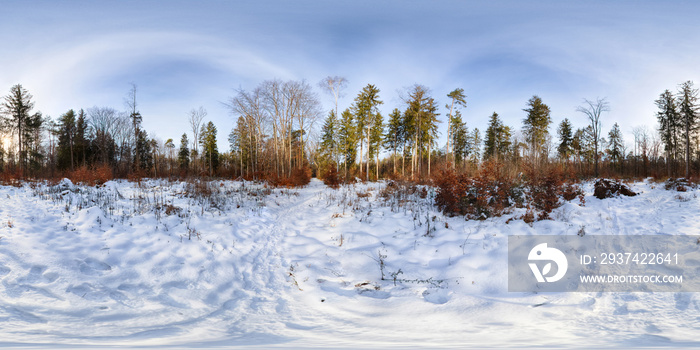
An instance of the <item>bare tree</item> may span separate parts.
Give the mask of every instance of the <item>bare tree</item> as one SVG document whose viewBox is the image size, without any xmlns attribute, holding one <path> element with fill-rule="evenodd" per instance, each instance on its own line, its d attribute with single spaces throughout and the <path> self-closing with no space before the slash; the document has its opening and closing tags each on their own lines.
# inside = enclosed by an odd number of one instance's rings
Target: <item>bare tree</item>
<svg viewBox="0 0 700 350">
<path fill-rule="evenodd" d="M 134 135 L 131 129 L 131 121 L 129 115 L 126 113 L 120 113 L 115 120 L 113 136 L 117 147 L 119 151 L 118 154 L 120 167 L 124 167 L 121 170 L 125 172 L 128 171 L 128 165 L 130 161 L 131 154 L 130 150 L 131 146 L 135 139 L 133 139 Z"/>
<path fill-rule="evenodd" d="M 635 166 L 635 170 L 638 170 L 636 165 L 637 159 L 641 158 L 642 161 L 643 175 L 645 178 L 647 176 L 649 148 L 649 132 L 647 126 L 640 126 L 633 128 L 632 132 L 634 136 L 634 146 Z"/>
<path fill-rule="evenodd" d="M 115 109 L 108 107 L 98 107 L 96 106 L 88 109 L 88 123 L 93 134 L 101 162 L 104 164 L 108 162 L 110 149 L 114 143 L 110 142 L 114 139 L 117 124 L 118 114 Z"/>
<path fill-rule="evenodd" d="M 602 124 L 600 120 L 602 113 L 610 111 L 609 104 L 604 97 L 603 99 L 597 98 L 595 102 L 585 99 L 584 100 L 584 105 L 577 107 L 576 111 L 583 113 L 588 118 L 592 137 L 594 147 L 595 171 L 595 175 L 598 176 L 599 172 L 599 151 L 598 151 L 600 144 Z"/>
<path fill-rule="evenodd" d="M 336 76 L 333 77 L 329 76 L 319 82 L 319 87 L 326 92 L 332 95 L 334 99 L 336 116 L 338 116 L 338 102 L 339 98 L 344 97 L 344 93 L 342 91 L 347 87 L 348 81 L 344 77 Z"/>
<path fill-rule="evenodd" d="M 251 92 L 247 92 L 242 89 L 237 90 L 237 95 L 231 99 L 227 105 L 231 110 L 233 114 L 242 117 L 246 126 L 245 130 L 249 130 L 253 132 L 241 136 L 247 136 L 249 144 L 252 144 L 254 148 L 251 153 L 250 165 L 254 174 L 258 170 L 260 151 L 262 145 L 263 129 L 267 118 L 263 106 L 263 91 L 260 86 Z"/>
<path fill-rule="evenodd" d="M 329 76 L 319 82 L 319 87 L 324 91 L 332 95 L 334 99 L 335 112 L 335 116 L 338 117 L 338 102 L 339 98 L 344 96 L 343 90 L 347 87 L 348 81 L 344 77 L 336 76 L 333 77 Z M 331 150 L 333 154 L 331 156 L 336 163 L 336 167 L 338 167 L 338 164 L 335 153 L 335 150 Z"/>
<path fill-rule="evenodd" d="M 193 134 L 193 149 L 195 155 L 195 159 L 193 159 L 193 167 L 196 173 L 198 171 L 197 166 L 197 158 L 199 154 L 198 149 L 198 144 L 199 136 L 203 120 L 207 116 L 207 112 L 205 108 L 201 106 L 197 109 L 192 109 L 189 113 L 188 120 L 192 130 Z"/>
<path fill-rule="evenodd" d="M 296 116 L 298 123 L 300 134 L 300 159 L 299 166 L 303 166 L 305 155 L 305 143 L 304 134 L 309 134 L 313 125 L 321 114 L 320 105 L 317 95 L 313 91 L 310 85 L 305 81 L 298 82 L 298 88 L 294 97 L 293 105 L 295 106 Z"/>
</svg>

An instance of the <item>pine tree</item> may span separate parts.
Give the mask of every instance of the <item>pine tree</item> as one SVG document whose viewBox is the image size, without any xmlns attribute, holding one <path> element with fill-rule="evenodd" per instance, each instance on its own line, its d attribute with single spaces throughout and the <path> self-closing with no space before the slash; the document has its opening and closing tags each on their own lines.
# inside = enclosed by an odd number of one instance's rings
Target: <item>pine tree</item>
<svg viewBox="0 0 700 350">
<path fill-rule="evenodd" d="M 573 136 L 573 132 L 571 122 L 566 117 L 560 124 L 558 130 L 558 136 L 560 141 L 557 150 L 560 158 L 568 162 L 573 150 L 572 148 Z"/>
<path fill-rule="evenodd" d="M 136 98 L 137 90 L 137 85 L 132 83 L 130 91 L 125 99 L 125 103 L 129 111 L 129 117 L 131 120 L 133 133 L 135 142 L 133 150 L 134 160 L 133 169 L 138 172 L 141 169 L 147 169 L 150 168 L 139 163 L 143 162 L 141 157 L 149 146 L 145 144 L 147 140 L 147 136 L 142 135 L 143 131 L 141 130 L 142 116 L 138 110 L 138 106 Z M 147 157 L 150 157 L 150 151 L 145 153 L 149 154 Z"/>
<path fill-rule="evenodd" d="M 447 95 L 451 100 L 451 104 L 449 105 L 449 109 L 448 120 L 451 121 L 453 116 L 453 112 L 455 105 L 459 106 L 466 107 L 466 97 L 464 94 L 464 89 L 458 88 L 451 92 Z M 446 153 L 449 162 L 450 150 L 450 141 L 454 140 L 452 124 L 448 122 L 448 129 L 447 142 Z M 453 161 L 453 168 L 455 165 L 455 161 Z"/>
<path fill-rule="evenodd" d="M 471 161 L 474 163 L 478 163 L 479 159 L 481 158 L 482 142 L 480 131 L 478 128 L 474 128 L 469 138 L 468 148 L 468 152 L 471 156 Z"/>
<path fill-rule="evenodd" d="M 348 108 L 341 113 L 340 127 L 338 134 L 338 139 L 339 149 L 343 160 L 345 172 L 345 177 L 347 178 L 348 165 L 355 163 L 357 151 L 358 137 L 357 126 L 355 122 L 353 113 Z"/>
<path fill-rule="evenodd" d="M 621 172 L 621 161 L 624 156 L 624 149 L 623 151 L 624 143 L 623 138 L 618 123 L 615 123 L 610 131 L 608 135 L 608 152 L 613 163 L 619 166 Z"/>
<path fill-rule="evenodd" d="M 675 163 L 676 154 L 679 148 L 678 145 L 678 141 L 681 128 L 680 114 L 677 107 L 675 97 L 669 90 L 665 90 L 655 102 L 659 109 L 657 113 L 657 118 L 659 122 L 659 131 L 661 139 L 665 146 L 668 176 L 671 176 L 671 167 L 672 163 Z"/>
<path fill-rule="evenodd" d="M 135 168 L 133 169 L 136 171 L 144 170 L 145 171 L 151 169 L 153 166 L 154 157 L 153 159 L 152 149 L 153 149 L 151 140 L 150 140 L 146 131 L 139 128 L 135 145 L 135 155 L 140 160 L 134 164 Z M 138 164 L 138 168 L 136 167 Z"/>
<path fill-rule="evenodd" d="M 88 127 L 85 116 L 85 112 L 82 108 L 78 113 L 78 116 L 76 122 L 76 130 L 74 142 L 74 148 L 76 164 L 85 165 L 87 161 L 89 148 L 88 137 Z"/>
<path fill-rule="evenodd" d="M 70 169 L 72 172 L 75 168 L 75 151 L 76 119 L 75 112 L 71 109 L 59 118 L 59 130 L 57 156 L 57 165 L 58 169 L 63 170 Z"/>
<path fill-rule="evenodd" d="M 437 137 L 437 125 L 438 121 L 437 104 L 433 98 L 429 96 L 429 92 L 427 88 L 421 85 L 415 85 L 409 93 L 407 104 L 407 108 L 404 114 L 407 138 L 412 139 L 413 143 L 411 147 L 413 153 L 412 170 L 412 175 L 414 175 L 417 167 L 419 177 L 422 174 L 422 164 L 424 151 L 428 153 L 428 175 L 430 175 L 430 158 L 431 148 Z"/>
<path fill-rule="evenodd" d="M 4 101 L 0 106 L 1 111 L 4 116 L 3 121 L 9 130 L 18 136 L 18 143 L 19 163 L 21 172 L 26 168 L 27 152 L 26 148 L 28 135 L 41 125 L 40 121 L 41 115 L 37 113 L 33 115 L 31 113 L 35 103 L 31 100 L 33 96 L 19 84 L 12 86 L 9 94 L 4 97 Z"/>
<path fill-rule="evenodd" d="M 186 133 L 182 134 L 180 146 L 178 153 L 178 163 L 180 171 L 185 173 L 189 170 L 190 153 L 188 145 L 189 141 Z"/>
<path fill-rule="evenodd" d="M 38 112 L 33 114 L 27 119 L 25 131 L 25 135 L 23 139 L 24 144 L 23 149 L 25 150 L 27 161 L 27 169 L 31 172 L 35 173 L 39 170 L 45 155 L 42 152 L 42 126 L 45 120 L 40 112 Z"/>
<path fill-rule="evenodd" d="M 376 175 L 377 181 L 379 177 L 379 154 L 381 150 L 382 144 L 384 124 L 383 123 L 383 116 L 378 111 L 374 116 L 372 123 L 370 127 L 370 136 L 368 146 L 368 164 L 370 159 L 375 158 Z M 369 166 L 368 168 L 368 174 L 369 172 Z"/>
<path fill-rule="evenodd" d="M 321 151 L 323 155 L 329 158 L 334 162 L 337 160 L 336 157 L 338 145 L 338 137 L 337 133 L 338 125 L 338 120 L 335 111 L 331 110 L 323 125 L 322 130 L 321 147 Z"/>
<path fill-rule="evenodd" d="M 367 180 L 369 180 L 369 166 L 370 158 L 369 151 L 371 139 L 372 129 L 376 122 L 378 111 L 378 106 L 384 102 L 378 99 L 380 90 L 372 84 L 367 84 L 362 90 L 355 99 L 352 107 L 352 111 L 355 117 L 358 135 L 360 140 L 360 174 L 362 174 L 363 152 L 366 145 L 368 154 L 367 165 Z"/>
<path fill-rule="evenodd" d="M 489 124 L 486 133 L 484 157 L 485 161 L 492 158 L 499 160 L 504 158 L 511 146 L 511 131 L 509 127 L 504 125 L 495 111 L 490 118 Z"/>
<path fill-rule="evenodd" d="M 461 163 L 468 157 L 470 150 L 470 135 L 465 123 L 462 120 L 461 114 L 459 110 L 457 110 L 454 115 L 450 118 L 449 129 L 451 133 L 454 157 L 454 163 Z"/>
<path fill-rule="evenodd" d="M 546 155 L 543 152 L 543 146 L 547 140 L 549 124 L 551 123 L 550 108 L 542 102 L 541 98 L 535 95 L 528 102 L 528 108 L 522 110 L 528 112 L 527 116 L 523 121 L 524 125 L 523 130 L 529 149 L 531 158 L 537 165 L 541 159 L 546 159 Z"/>
<path fill-rule="evenodd" d="M 386 132 L 384 136 L 384 147 L 392 151 L 393 159 L 393 172 L 396 173 L 396 163 L 397 151 L 404 143 L 404 134 L 405 134 L 402 115 L 399 109 L 395 108 L 389 116 Z"/>
<path fill-rule="evenodd" d="M 690 173 L 691 136 L 698 130 L 698 89 L 694 89 L 692 81 L 687 81 L 680 85 L 680 90 L 678 94 L 680 122 L 682 126 L 682 134 L 684 138 L 685 150 L 685 177 L 689 179 Z"/>
<path fill-rule="evenodd" d="M 206 167 L 208 168 L 209 176 L 212 176 L 218 170 L 219 162 L 219 156 L 216 136 L 217 134 L 217 130 L 213 122 L 209 121 L 206 125 L 203 125 L 200 135 L 200 144 L 202 147 L 202 153 Z"/>
</svg>

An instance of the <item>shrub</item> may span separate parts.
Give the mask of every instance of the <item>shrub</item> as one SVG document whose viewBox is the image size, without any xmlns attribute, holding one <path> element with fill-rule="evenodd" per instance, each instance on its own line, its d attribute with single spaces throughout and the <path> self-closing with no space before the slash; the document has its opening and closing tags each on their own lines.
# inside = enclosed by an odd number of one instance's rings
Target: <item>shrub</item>
<svg viewBox="0 0 700 350">
<path fill-rule="evenodd" d="M 502 215 L 506 209 L 515 204 L 514 197 L 520 197 L 520 190 L 513 180 L 505 172 L 497 161 L 489 161 L 483 164 L 476 177 L 471 178 L 464 174 L 457 175 L 449 168 L 440 170 L 433 180 L 437 190 L 435 201 L 439 209 L 448 214 L 465 215 L 474 218 L 484 218 Z"/>
<path fill-rule="evenodd" d="M 310 183 L 311 177 L 311 169 L 305 166 L 300 168 L 297 168 L 292 171 L 291 182 L 294 187 L 299 187 L 304 186 Z"/>
<path fill-rule="evenodd" d="M 75 184 L 80 183 L 91 186 L 104 184 L 106 182 L 113 179 L 113 175 L 112 168 L 108 165 L 103 165 L 96 168 L 89 168 L 86 166 L 82 166 L 70 172 L 67 177 Z"/>
<path fill-rule="evenodd" d="M 560 167 L 556 165 L 545 167 L 544 169 L 530 165 L 526 165 L 527 187 L 529 191 L 529 201 L 535 209 L 539 211 L 538 220 L 548 219 L 552 210 L 560 206 L 559 197 L 563 192 L 563 173 Z"/>
<path fill-rule="evenodd" d="M 266 180 L 269 185 L 275 187 L 288 187 L 286 188 L 300 187 L 304 186 L 310 183 L 311 177 L 311 169 L 305 166 L 306 167 L 296 168 L 292 170 L 291 176 L 288 177 L 284 176 L 278 176 L 273 173 L 266 176 Z"/>
<path fill-rule="evenodd" d="M 339 188 L 340 180 L 338 177 L 338 173 L 335 164 L 329 164 L 326 169 L 322 174 L 324 184 L 334 189 L 338 189 Z"/>
<path fill-rule="evenodd" d="M 466 194 L 466 189 L 463 189 L 463 183 L 468 179 L 460 179 L 451 168 L 442 168 L 433 178 L 433 183 L 437 188 L 435 200 L 435 203 L 440 210 L 448 214 L 464 214 L 460 205 L 461 200 Z M 397 187 L 396 182 L 392 181 L 387 185 L 386 190 Z"/>
<path fill-rule="evenodd" d="M 538 168 L 526 165 L 524 177 L 509 175 L 501 163 L 494 161 L 484 162 L 475 177 L 470 177 L 466 174 L 457 174 L 449 168 L 439 170 L 433 178 L 433 183 L 437 188 L 435 203 L 441 211 L 449 215 L 465 215 L 469 218 L 481 219 L 505 214 L 511 207 L 527 207 L 527 214 L 522 218 L 528 222 L 535 221 L 535 213 L 538 220 L 548 219 L 551 211 L 561 205 L 560 197 L 570 201 L 577 197 L 584 203 L 583 191 L 576 183 L 564 183 L 566 176 L 560 166 L 553 165 L 542 168 Z"/>
</svg>

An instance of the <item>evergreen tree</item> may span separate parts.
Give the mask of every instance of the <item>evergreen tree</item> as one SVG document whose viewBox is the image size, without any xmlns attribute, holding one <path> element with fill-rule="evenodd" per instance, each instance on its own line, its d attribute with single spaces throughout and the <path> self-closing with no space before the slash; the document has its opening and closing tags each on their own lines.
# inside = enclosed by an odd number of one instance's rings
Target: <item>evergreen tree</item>
<svg viewBox="0 0 700 350">
<path fill-rule="evenodd" d="M 404 134 L 405 134 L 402 115 L 399 109 L 395 108 L 389 116 L 386 132 L 384 136 L 384 147 L 392 151 L 393 159 L 393 172 L 396 173 L 396 163 L 397 151 L 404 143 Z"/>
<path fill-rule="evenodd" d="M 449 93 L 447 96 L 451 99 L 451 103 L 449 107 L 446 105 L 449 109 L 448 120 L 451 121 L 453 116 L 455 105 L 459 106 L 466 107 L 466 97 L 464 94 L 464 89 L 458 88 Z M 454 140 L 453 132 L 456 130 L 452 128 L 452 123 L 448 123 L 448 128 L 447 143 L 446 152 L 449 161 L 450 151 L 450 141 Z M 453 160 L 453 167 L 455 164 Z"/>
<path fill-rule="evenodd" d="M 345 171 L 345 176 L 347 177 L 348 166 L 355 163 L 357 151 L 358 137 L 357 126 L 355 122 L 353 113 L 347 108 L 341 115 L 340 126 L 338 134 L 338 139 L 339 149 L 343 160 Z"/>
<path fill-rule="evenodd" d="M 684 138 L 685 150 L 685 177 L 689 179 L 690 173 L 691 136 L 698 130 L 698 90 L 693 87 L 693 81 L 687 81 L 680 85 L 680 90 L 678 94 L 679 108 L 680 123 L 682 126 L 682 134 Z"/>
<path fill-rule="evenodd" d="M 377 181 L 379 177 L 379 154 L 381 150 L 382 145 L 384 125 L 383 122 L 383 116 L 378 111 L 374 116 L 372 124 L 370 128 L 370 136 L 368 145 L 368 164 L 370 159 L 375 158 L 376 173 Z"/>
<path fill-rule="evenodd" d="M 88 125 L 86 120 L 85 113 L 82 108 L 78 113 L 75 128 L 74 144 L 75 160 L 76 165 L 86 165 L 88 154 L 89 147 L 88 134 Z"/>
<path fill-rule="evenodd" d="M 561 159 L 568 161 L 572 153 L 573 149 L 572 150 L 573 135 L 572 124 L 566 117 L 560 124 L 558 130 L 558 136 L 560 141 L 557 150 L 559 155 Z"/>
<path fill-rule="evenodd" d="M 546 159 L 546 155 L 543 154 L 544 149 L 543 148 L 549 134 L 548 128 L 551 122 L 550 109 L 547 105 L 542 102 L 541 98 L 535 95 L 528 102 L 528 108 L 524 109 L 528 114 L 526 118 L 523 121 L 524 124 L 523 131 L 525 135 L 525 141 L 527 142 L 532 160 L 537 164 L 542 159 Z"/>
<path fill-rule="evenodd" d="M 27 161 L 27 169 L 31 172 L 36 173 L 40 168 L 44 158 L 44 155 L 42 151 L 42 126 L 45 120 L 40 112 L 38 112 L 31 115 L 27 120 L 25 131 L 25 135 L 23 139 L 24 144 L 23 149 L 25 150 Z"/>
<path fill-rule="evenodd" d="M 187 172 L 189 168 L 189 160 L 190 152 L 188 146 L 189 141 L 186 133 L 183 133 L 178 154 L 178 164 L 181 172 Z"/>
<path fill-rule="evenodd" d="M 338 127 L 338 120 L 335 111 L 331 110 L 323 125 L 322 130 L 321 147 L 321 151 L 324 156 L 328 157 L 335 162 L 336 160 L 337 149 L 338 139 L 337 131 Z"/>
<path fill-rule="evenodd" d="M 481 158 L 482 140 L 479 128 L 474 128 L 471 133 L 469 138 L 468 149 L 467 153 L 471 155 L 471 161 L 474 163 L 478 163 L 479 159 Z"/>
<path fill-rule="evenodd" d="M 27 153 L 27 142 L 26 138 L 37 128 L 41 125 L 41 115 L 37 113 L 33 115 L 31 113 L 35 103 L 31 100 L 33 96 L 19 84 L 12 86 L 9 94 L 4 97 L 4 102 L 0 105 L 1 111 L 4 116 L 3 123 L 10 131 L 18 136 L 18 149 L 20 170 L 26 169 Z"/>
<path fill-rule="evenodd" d="M 450 119 L 449 130 L 451 130 L 451 134 L 455 163 L 462 163 L 469 154 L 470 148 L 470 135 L 465 123 L 462 120 L 461 114 L 458 109 Z"/>
<path fill-rule="evenodd" d="M 407 103 L 408 105 L 404 115 L 407 137 L 413 140 L 412 151 L 413 151 L 412 174 L 417 166 L 418 175 L 422 175 L 422 164 L 424 151 L 428 153 L 428 175 L 430 175 L 430 158 L 431 148 L 437 137 L 437 125 L 438 121 L 437 104 L 433 98 L 429 96 L 429 92 L 427 88 L 421 85 L 415 85 L 409 93 Z"/>
<path fill-rule="evenodd" d="M 611 159 L 613 163 L 621 167 L 621 161 L 624 156 L 624 143 L 622 135 L 618 123 L 615 123 L 610 131 L 608 135 L 608 152 Z M 622 170 L 620 167 L 620 171 Z"/>
<path fill-rule="evenodd" d="M 359 137 L 360 145 L 360 173 L 362 173 L 363 154 L 365 145 L 368 153 L 367 166 L 367 180 L 369 180 L 369 167 L 370 157 L 369 152 L 371 139 L 372 129 L 377 123 L 378 106 L 384 102 L 378 99 L 380 90 L 372 84 L 368 84 L 361 91 L 355 99 L 352 109 L 356 121 L 357 133 Z"/>
<path fill-rule="evenodd" d="M 678 149 L 679 136 L 682 125 L 680 119 L 680 114 L 677 107 L 675 97 L 669 90 L 665 90 L 655 102 L 660 110 L 657 113 L 657 118 L 659 122 L 659 131 L 661 139 L 665 146 L 668 176 L 671 176 L 671 164 L 674 163 Z"/>
<path fill-rule="evenodd" d="M 509 127 L 504 125 L 495 111 L 490 118 L 486 133 L 484 156 L 485 161 L 494 157 L 497 160 L 504 158 L 511 146 L 511 131 Z"/>
<path fill-rule="evenodd" d="M 152 168 L 154 159 L 153 160 L 152 149 L 153 149 L 151 141 L 148 136 L 146 131 L 139 128 L 137 137 L 135 145 L 135 155 L 140 160 L 134 164 L 136 171 L 143 170 L 148 170 Z M 135 167 L 138 165 L 138 168 Z"/>
<path fill-rule="evenodd" d="M 205 164 L 209 171 L 209 176 L 212 176 L 218 170 L 219 162 L 219 156 L 216 137 L 217 133 L 217 130 L 213 122 L 210 121 L 202 127 L 202 131 L 200 134 L 200 144 L 202 147 L 203 156 Z"/>
<path fill-rule="evenodd" d="M 76 121 L 75 111 L 71 109 L 60 117 L 58 122 L 59 126 L 58 146 L 57 153 L 57 165 L 58 169 L 63 170 L 70 169 L 72 172 L 75 168 L 75 151 Z"/>
<path fill-rule="evenodd" d="M 238 153 L 239 163 L 242 177 L 244 169 L 245 169 L 246 174 L 250 174 L 251 169 L 255 173 L 253 161 L 254 161 L 254 153 L 256 149 L 256 144 L 254 134 L 250 123 L 242 116 L 240 116 L 237 121 L 236 126 L 229 137 L 229 141 L 232 147 L 232 151 Z M 203 133 L 204 128 L 202 130 Z"/>
<path fill-rule="evenodd" d="M 131 88 L 125 100 L 126 105 L 129 109 L 129 117 L 131 120 L 135 143 L 133 150 L 134 160 L 134 168 L 137 172 L 140 169 L 147 169 L 150 167 L 140 164 L 143 158 L 141 158 L 145 151 L 151 147 L 147 145 L 147 136 L 140 135 L 145 131 L 141 131 L 142 116 L 138 110 L 138 106 L 136 98 L 137 86 L 132 83 Z M 150 151 L 145 153 L 149 154 L 147 157 L 150 157 Z"/>
</svg>

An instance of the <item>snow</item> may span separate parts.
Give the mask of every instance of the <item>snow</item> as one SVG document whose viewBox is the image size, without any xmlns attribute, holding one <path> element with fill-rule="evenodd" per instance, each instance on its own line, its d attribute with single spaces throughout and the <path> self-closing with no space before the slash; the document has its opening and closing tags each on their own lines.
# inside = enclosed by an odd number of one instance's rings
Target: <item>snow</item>
<svg viewBox="0 0 700 350">
<path fill-rule="evenodd" d="M 272 189 L 250 182 L 212 181 L 213 196 L 191 196 L 193 184 L 150 179 L 139 183 L 112 181 L 100 187 L 87 187 L 64 180 L 54 186 L 39 183 L 0 189 L 0 346 L 45 347 L 122 347 L 145 346 L 166 347 L 350 348 L 545 347 L 698 347 L 700 299 L 693 293 L 507 293 L 507 236 L 517 234 L 575 235 L 579 233 L 615 235 L 700 234 L 698 191 L 671 192 L 649 180 L 631 184 L 638 196 L 598 200 L 592 196 L 592 184 L 585 184 L 585 207 L 575 200 L 555 210 L 550 220 L 527 224 L 517 219 L 524 211 L 480 221 L 444 216 L 432 205 L 433 189 L 422 199 L 419 191 L 400 199 L 382 196 L 387 182 L 348 185 L 334 191 L 315 179 L 302 189 Z"/>
</svg>

